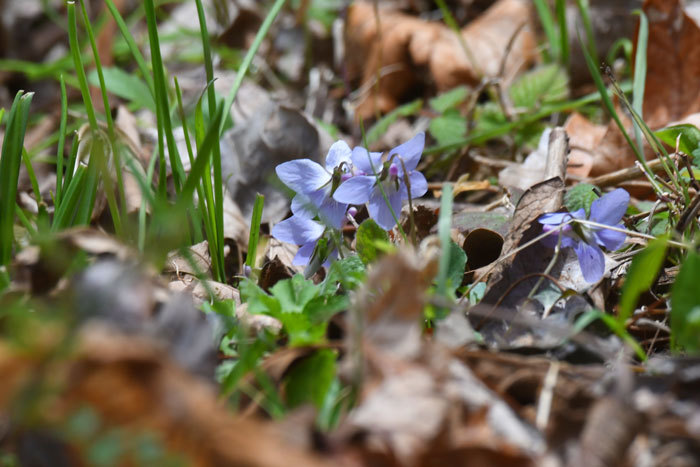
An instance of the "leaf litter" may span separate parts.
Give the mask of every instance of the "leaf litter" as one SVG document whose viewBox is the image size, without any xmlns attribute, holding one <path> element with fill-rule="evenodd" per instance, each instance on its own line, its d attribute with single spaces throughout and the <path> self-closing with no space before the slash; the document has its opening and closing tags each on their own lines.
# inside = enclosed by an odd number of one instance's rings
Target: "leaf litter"
<svg viewBox="0 0 700 467">
<path fill-rule="evenodd" d="M 582 2 L 557 11 L 544 2 L 354 2 L 349 6 L 316 0 L 289 3 L 272 24 L 216 137 L 216 110 L 232 87 L 273 3 L 211 1 L 203 5 L 214 54 L 212 83 L 207 83 L 195 2 L 157 8 L 165 71 L 179 80 L 184 116 L 172 112 L 172 144 L 164 144 L 160 103 L 111 19 L 98 35 L 115 128 L 113 139 L 108 118 L 88 127 L 64 33 L 43 20 L 65 19 L 68 7 L 57 2 L 35 2 L 18 17 L 16 9 L 3 10 L 2 32 L 17 43 L 29 29 L 32 39 L 23 53 L 0 46 L 3 159 L 28 150 L 18 169 L 16 205 L 0 201 L 9 214 L 11 259 L 0 268 L 0 418 L 0 458 L 12 465 L 148 464 L 243 465 L 695 465 L 700 457 L 697 387 L 699 341 L 696 238 L 700 187 L 695 179 L 700 133 L 692 125 L 697 114 L 696 25 L 690 4 L 645 0 L 642 10 L 649 24 L 649 43 L 637 42 L 632 6 Z M 641 117 L 665 146 L 646 131 L 640 160 L 617 125 L 604 114 L 582 56 L 603 57 L 616 39 L 603 24 L 616 14 L 629 35 L 608 64 L 623 89 L 634 78 L 636 49 L 645 46 L 647 74 Z M 12 98 L 19 86 L 37 92 L 32 121 L 14 153 Z M 61 173 L 67 184 L 58 187 L 56 150 L 62 96 L 55 69 L 68 78 L 69 124 L 61 160 L 76 162 Z M 148 42 L 149 29 L 133 2 L 114 2 L 140 45 Z M 612 93 L 613 109 L 630 135 L 636 118 L 622 97 Z M 95 109 L 106 117 L 94 63 L 86 61 Z M 218 140 L 222 173 L 197 161 Z M 177 149 L 185 173 L 199 178 L 180 186 L 168 152 Z M 96 137 L 108 142 L 108 163 L 100 169 Z M 95 175 L 93 198 L 74 187 Z M 102 2 L 86 2 L 90 18 L 103 11 Z M 253 212 L 257 192 L 266 195 L 263 211 Z M 558 25 L 561 13 L 581 26 Z M 0 186 L 15 183 L 2 173 Z M 219 208 L 217 179 L 224 197 Z"/>
</svg>

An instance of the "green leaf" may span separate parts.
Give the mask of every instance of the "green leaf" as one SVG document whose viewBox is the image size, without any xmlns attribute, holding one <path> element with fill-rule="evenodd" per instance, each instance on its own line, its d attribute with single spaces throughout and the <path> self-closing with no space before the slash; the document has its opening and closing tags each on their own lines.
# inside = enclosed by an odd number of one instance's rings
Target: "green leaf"
<svg viewBox="0 0 700 467">
<path fill-rule="evenodd" d="M 587 183 L 580 183 L 568 191 L 565 196 L 565 206 L 571 213 L 584 207 L 587 217 L 590 213 L 590 209 L 591 205 L 598 197 L 595 186 Z"/>
<path fill-rule="evenodd" d="M 473 306 L 477 304 L 481 301 L 485 294 L 488 285 L 484 282 L 480 282 L 475 284 L 470 288 L 468 296 L 469 305 Z"/>
<path fill-rule="evenodd" d="M 531 71 L 526 73 L 511 85 L 509 93 L 514 106 L 521 108 L 532 109 L 540 105 L 550 103 L 562 101 L 568 97 L 568 80 L 566 72 L 556 64 L 548 64 L 536 68 Z"/>
<path fill-rule="evenodd" d="M 293 365 L 285 379 L 286 400 L 290 408 L 294 408 L 308 402 L 320 409 L 336 375 L 336 352 L 330 349 L 320 349 L 310 356 Z"/>
<path fill-rule="evenodd" d="M 467 256 L 463 249 L 458 244 L 451 240 L 450 241 L 448 247 L 448 253 L 449 257 L 448 261 L 447 284 L 448 290 L 453 291 L 460 287 L 463 279 L 467 261 Z"/>
<path fill-rule="evenodd" d="M 650 242 L 645 249 L 638 253 L 634 258 L 629 268 L 622 290 L 622 294 L 619 306 L 618 317 L 618 322 L 624 325 L 633 312 L 638 300 L 639 296 L 648 289 L 652 285 L 665 258 L 668 237 L 667 235 L 658 238 Z"/>
<path fill-rule="evenodd" d="M 330 267 L 326 277 L 321 285 L 321 295 L 326 295 L 335 294 L 339 282 L 346 291 L 353 290 L 364 281 L 366 274 L 366 268 L 359 256 L 350 256 L 341 260 L 333 262 Z"/>
<path fill-rule="evenodd" d="M 303 313 L 306 305 L 318 295 L 319 289 L 312 281 L 304 279 L 303 275 L 297 274 L 294 277 L 277 282 L 270 290 L 272 294 L 279 302 L 282 313 Z"/>
<path fill-rule="evenodd" d="M 677 351 L 682 350 L 690 352 L 700 352 L 700 287 L 698 287 L 698 277 L 700 277 L 700 255 L 695 252 L 690 252 L 682 265 L 671 291 L 671 348 Z"/>
<path fill-rule="evenodd" d="M 277 316 L 281 311 L 279 300 L 269 295 L 250 279 L 244 278 L 246 279 L 241 280 L 239 287 L 242 302 L 247 303 L 247 312 L 254 314 L 265 314 L 273 316 Z"/>
<path fill-rule="evenodd" d="M 431 99 L 430 98 L 429 104 L 432 109 L 439 113 L 445 113 L 450 109 L 454 109 L 466 99 L 469 94 L 469 89 L 465 86 L 458 86 Z"/>
<path fill-rule="evenodd" d="M 680 134 L 680 139 L 678 145 L 680 151 L 690 155 L 700 146 L 700 130 L 692 124 L 681 124 L 664 128 L 653 133 L 659 138 L 659 139 L 670 147 L 675 148 L 678 137 Z"/>
<path fill-rule="evenodd" d="M 274 316 L 282 323 L 283 328 L 289 337 L 289 341 L 288 345 L 291 347 L 298 347 L 318 344 L 324 341 L 327 326 L 327 322 L 322 322 L 312 323 L 308 315 L 304 313 L 293 313 L 282 312 Z"/>
<path fill-rule="evenodd" d="M 395 109 L 377 121 L 367 132 L 365 136 L 366 144 L 370 145 L 378 140 L 387 130 L 389 126 L 399 118 L 416 114 L 422 107 L 423 103 L 422 99 L 418 99 L 403 105 Z"/>
<path fill-rule="evenodd" d="M 380 253 L 375 243 L 377 240 L 381 241 L 388 242 L 389 238 L 387 232 L 382 228 L 372 219 L 367 219 L 359 227 L 356 234 L 356 247 L 358 255 L 364 264 L 366 265 L 376 260 Z"/>
<path fill-rule="evenodd" d="M 155 102 L 147 84 L 141 79 L 132 73 L 128 73 L 119 68 L 113 67 L 103 67 L 103 73 L 106 87 L 108 91 L 128 101 L 155 112 Z M 94 86 L 99 86 L 99 81 L 97 71 L 93 70 L 88 77 L 88 81 Z"/>
<path fill-rule="evenodd" d="M 431 134 L 437 141 L 438 145 L 447 145 L 461 140 L 466 136 L 467 130 L 467 123 L 466 118 L 461 115 L 457 110 L 448 110 L 444 115 L 435 118 L 430 122 L 429 129 Z"/>
</svg>

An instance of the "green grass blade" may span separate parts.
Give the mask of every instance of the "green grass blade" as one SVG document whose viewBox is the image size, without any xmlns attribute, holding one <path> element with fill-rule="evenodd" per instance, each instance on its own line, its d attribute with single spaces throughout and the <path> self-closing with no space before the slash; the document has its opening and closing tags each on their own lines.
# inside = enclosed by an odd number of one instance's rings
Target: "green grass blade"
<svg viewBox="0 0 700 467">
<path fill-rule="evenodd" d="M 98 130 L 98 125 L 96 116 L 90 94 L 86 75 L 82 60 L 79 42 L 77 36 L 77 22 L 75 12 L 75 1 L 68 0 L 67 5 L 69 32 L 69 43 L 75 69 L 77 76 L 82 97 L 90 126 L 93 132 Z"/>
<path fill-rule="evenodd" d="M 564 66 L 568 66 L 570 58 L 570 52 L 568 26 L 566 16 L 566 0 L 556 0 L 555 4 L 555 8 L 559 30 L 559 38 L 560 44 L 559 48 L 560 52 L 560 61 Z"/>
<path fill-rule="evenodd" d="M 647 247 L 636 254 L 630 266 L 626 275 L 625 283 L 623 284 L 617 320 L 623 327 L 633 313 L 640 295 L 651 287 L 666 256 L 667 243 L 669 239 L 668 235 L 664 235 L 649 243 Z"/>
<path fill-rule="evenodd" d="M 260 226 L 261 222 L 264 203 L 264 195 L 257 193 L 255 201 L 251 221 L 247 256 L 246 257 L 245 264 L 251 268 L 255 267 L 255 262 L 257 255 L 257 250 L 259 239 Z"/>
<path fill-rule="evenodd" d="M 121 15 L 112 0 L 105 0 L 105 3 L 117 25 L 117 26 L 126 42 L 133 57 L 146 82 L 153 97 L 155 98 L 154 85 L 152 76 L 146 64 L 146 62 Z"/>
<path fill-rule="evenodd" d="M 225 274 L 223 270 L 224 258 L 224 234 L 223 207 L 224 201 L 223 196 L 223 182 L 221 160 L 220 144 L 213 145 L 212 159 L 214 182 L 214 226 L 216 231 L 213 254 L 217 257 L 220 267 L 218 280 L 224 282 L 225 280 Z M 207 83 L 213 83 L 214 78 L 213 69 L 213 64 L 211 54 L 211 46 L 203 6 L 201 0 L 196 0 L 204 58 L 204 61 Z M 216 97 L 213 84 L 209 84 L 207 88 L 208 104 L 210 121 L 214 117 L 216 110 Z"/>
<path fill-rule="evenodd" d="M 26 93 L 19 91 L 16 95 L 7 120 L 0 161 L 0 265 L 7 265 L 11 259 L 14 240 L 13 230 L 18 181 L 25 134 L 28 121 L 30 105 L 33 97 L 33 93 Z"/>
<path fill-rule="evenodd" d="M 61 204 L 57 206 L 53 221 L 51 228 L 51 232 L 56 232 L 70 226 L 75 214 L 75 209 L 82 194 L 83 187 L 87 169 L 84 165 L 80 165 L 71 179 L 65 188 L 63 198 Z"/>
<path fill-rule="evenodd" d="M 219 106 L 214 119 L 210 123 L 210 125 L 203 142 L 198 151 L 197 157 L 184 184 L 177 201 L 179 207 L 184 208 L 192 203 L 192 197 L 197 185 L 204 176 L 209 176 L 205 169 L 210 161 L 210 156 L 214 145 L 219 143 L 219 130 L 224 107 Z"/>
<path fill-rule="evenodd" d="M 116 146 L 114 122 L 111 115 L 109 99 L 96 41 L 84 1 L 81 4 L 81 10 L 85 27 L 91 47 L 103 102 L 108 134 L 108 142 L 102 144 L 102 155 L 110 154 L 112 161 L 107 158 L 100 158 L 99 164 L 105 193 L 117 236 L 123 236 L 121 214 L 117 202 L 117 195 L 122 207 L 126 205 L 125 200 L 122 169 L 121 169 L 120 152 Z M 113 182 L 109 162 L 113 162 L 114 171 L 116 175 L 116 191 Z M 112 149 L 107 151 L 104 149 Z"/>
<path fill-rule="evenodd" d="M 589 0 L 575 0 L 580 13 L 586 34 L 587 41 L 586 42 L 586 46 L 581 48 L 587 51 L 594 59 L 595 63 L 599 63 L 599 58 L 595 41 L 595 37 L 590 16 L 590 9 Z"/>
<path fill-rule="evenodd" d="M 66 166 L 63 182 L 62 191 L 65 191 L 66 187 L 70 184 L 75 171 L 76 171 L 78 162 L 79 136 L 77 132 L 75 132 L 67 165 Z M 55 206 L 58 207 L 58 204 Z"/>
<path fill-rule="evenodd" d="M 186 115 L 184 109 L 181 90 L 177 78 L 174 76 L 174 83 L 176 94 L 177 109 L 179 114 L 183 131 L 190 166 L 194 163 L 195 157 L 191 141 Z M 208 216 L 204 215 L 206 212 L 205 200 L 201 186 L 200 184 L 197 188 L 199 208 L 194 214 L 202 213 L 201 220 L 204 226 L 208 238 L 213 237 L 213 229 Z M 202 241 L 199 229 L 195 229 L 194 236 L 195 244 Z M 199 225 L 199 222 L 195 222 L 195 225 Z M 212 254 L 211 258 L 216 258 Z"/>
<path fill-rule="evenodd" d="M 558 39 L 555 25 L 548 3 L 544 0 L 534 0 L 534 4 L 543 29 L 547 38 L 549 45 L 549 57 L 551 61 L 557 61 L 561 59 L 560 43 Z"/>
<path fill-rule="evenodd" d="M 444 297 L 448 297 L 448 277 L 450 257 L 451 228 L 453 199 L 453 191 L 451 183 L 445 183 L 442 190 L 440 211 L 438 223 L 438 235 L 441 247 L 441 254 L 439 264 L 438 275 L 436 281 L 438 294 Z"/>
<path fill-rule="evenodd" d="M 631 139 L 620 119 L 608 94 L 608 92 L 596 63 L 586 48 L 582 46 L 582 49 L 586 63 L 602 99 L 604 106 L 615 122 L 629 145 L 635 153 L 635 155 L 647 174 L 653 179 L 653 174 L 648 167 L 642 153 L 637 146 Z"/>
<path fill-rule="evenodd" d="M 257 33 L 252 45 L 246 54 L 237 72 L 234 83 L 224 103 L 225 115 L 229 115 L 239 89 L 256 53 L 274 21 L 287 0 L 276 0 L 266 17 Z M 223 133 L 224 129 L 225 119 L 220 122 L 219 134 Z"/>
<path fill-rule="evenodd" d="M 84 1 L 80 1 L 80 5 L 85 29 L 87 33 L 93 54 L 94 61 L 104 105 L 105 117 L 107 123 L 110 139 L 114 139 L 114 125 L 110 110 L 110 106 L 105 83 L 104 75 L 94 34 Z"/>
<path fill-rule="evenodd" d="M 144 5 L 146 16 L 152 63 L 158 124 L 159 157 L 161 161 L 161 195 L 165 196 L 165 164 L 164 148 L 163 139 L 166 141 L 176 194 L 180 190 L 185 176 L 174 137 L 167 94 L 167 84 L 165 79 L 164 66 L 162 59 L 156 19 L 155 8 L 153 0 L 145 0 Z"/>
<path fill-rule="evenodd" d="M 640 18 L 637 46 L 635 56 L 633 82 L 633 98 L 632 107 L 641 119 L 643 117 L 643 106 L 647 69 L 647 52 L 649 28 L 647 18 L 643 11 L 636 11 Z M 635 135 L 641 153 L 643 150 L 643 145 L 642 132 L 638 125 L 635 125 Z"/>
<path fill-rule="evenodd" d="M 590 324 L 598 318 L 608 326 L 608 328 L 633 349 L 640 361 L 646 361 L 647 357 L 645 352 L 636 340 L 629 333 L 623 325 L 622 325 L 612 316 L 597 310 L 593 310 L 585 313 L 577 319 L 573 326 L 575 334 L 583 330 Z"/>
<path fill-rule="evenodd" d="M 24 164 L 27 171 L 27 174 L 31 184 L 33 193 L 38 204 L 42 201 L 41 193 L 39 187 L 38 181 L 34 170 L 26 150 L 22 149 L 22 159 Z"/>
<path fill-rule="evenodd" d="M 64 153 L 66 132 L 67 116 L 67 97 L 65 81 L 62 73 L 60 79 L 61 101 L 61 112 L 59 128 L 59 135 L 57 153 L 56 171 L 57 173 L 55 201 L 55 205 L 60 205 L 62 193 L 64 162 Z"/>
</svg>

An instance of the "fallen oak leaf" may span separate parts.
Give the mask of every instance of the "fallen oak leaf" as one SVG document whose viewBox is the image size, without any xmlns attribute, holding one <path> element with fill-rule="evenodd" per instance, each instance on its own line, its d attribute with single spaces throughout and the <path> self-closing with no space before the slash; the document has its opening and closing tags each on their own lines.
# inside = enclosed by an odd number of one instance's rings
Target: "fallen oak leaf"
<svg viewBox="0 0 700 467">
<path fill-rule="evenodd" d="M 440 92 L 462 84 L 477 85 L 483 77 L 501 77 L 506 84 L 519 72 L 531 64 L 536 57 L 534 29 L 530 2 L 519 0 L 500 0 L 478 18 L 463 28 L 460 35 L 469 50 L 468 55 L 454 31 L 442 24 L 427 22 L 411 16 L 379 9 L 377 16 L 372 5 L 364 2 L 354 3 L 349 9 L 346 27 L 346 49 L 354 51 L 347 59 L 348 74 L 351 80 L 361 76 L 363 85 L 370 92 L 357 103 L 356 114 L 358 118 L 372 117 L 377 112 L 387 112 L 395 107 L 406 92 L 420 83 L 421 68 L 426 68 Z"/>
</svg>

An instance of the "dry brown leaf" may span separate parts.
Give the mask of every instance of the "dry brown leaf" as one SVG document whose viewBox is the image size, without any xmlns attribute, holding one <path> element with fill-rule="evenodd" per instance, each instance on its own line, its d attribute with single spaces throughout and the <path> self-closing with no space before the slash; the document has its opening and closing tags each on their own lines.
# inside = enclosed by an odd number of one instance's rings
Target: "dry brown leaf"
<svg viewBox="0 0 700 467">
<path fill-rule="evenodd" d="M 428 22 L 414 17 L 380 9 L 378 18 L 372 4 L 361 2 L 354 3 L 349 10 L 346 28 L 346 48 L 352 52 L 348 57 L 348 72 L 352 79 L 359 77 L 369 93 L 360 98 L 356 110 L 357 118 L 368 118 L 393 109 L 407 92 L 422 81 L 423 68 L 427 69 L 438 90 L 446 90 L 460 84 L 478 84 L 483 77 L 500 77 L 507 83 L 513 76 L 533 62 L 536 55 L 531 3 L 523 0 L 499 0 L 480 17 L 463 28 L 461 34 L 472 56 L 468 57 L 456 34 L 442 23 Z M 373 85 L 380 74 L 379 86 Z"/>
<path fill-rule="evenodd" d="M 285 466 L 290 465 L 316 466 L 325 464 L 313 455 L 291 445 L 269 425 L 252 419 L 235 419 L 217 399 L 214 388 L 179 368 L 160 350 L 145 339 L 122 335 L 109 328 L 90 326 L 81 331 L 76 352 L 68 361 L 49 360 L 36 353 L 30 355 L 0 343 L 0 366 L 4 382 L 0 390 L 0 409 L 5 414 L 26 385 L 41 375 L 51 375 L 55 391 L 46 402 L 41 421 L 50 423 L 64 420 L 78 409 L 87 406 L 96 412 L 104 430 L 123 427 L 132 432 L 146 432 L 157 433 L 167 451 L 175 453 L 189 465 Z M 135 465 L 129 451 L 122 453 L 118 465 Z M 78 456 L 84 455 L 79 446 L 72 446 Z"/>
<path fill-rule="evenodd" d="M 649 37 L 647 57 L 647 74 L 644 98 L 643 117 L 649 128 L 656 129 L 675 123 L 684 123 L 686 118 L 700 111 L 700 49 L 696 46 L 700 41 L 700 27 L 686 12 L 680 0 L 645 0 L 644 10 L 649 20 Z M 568 173 L 579 176 L 598 176 L 632 166 L 636 160 L 636 156 L 614 121 L 610 121 L 607 127 L 594 124 L 578 114 L 573 114 L 565 125 L 571 140 L 572 151 Z M 617 112 L 628 133 L 632 134 L 632 122 L 619 107 Z M 654 158 L 653 152 L 645 141 L 644 152 L 647 160 Z"/>
<path fill-rule="evenodd" d="M 643 111 L 645 120 L 652 129 L 663 126 L 674 120 L 680 119 L 691 113 L 700 111 L 700 36 L 700 29 L 697 24 L 685 11 L 683 2 L 679 0 L 646 0 L 643 8 L 649 20 L 649 38 L 647 58 L 647 73 Z"/>
<path fill-rule="evenodd" d="M 573 112 L 567 120 L 564 126 L 566 132 L 569 137 L 570 149 L 567 174 L 583 177 L 589 176 L 593 167 L 593 163 L 595 151 L 606 132 L 606 126 L 595 124 L 579 113 Z"/>
</svg>

